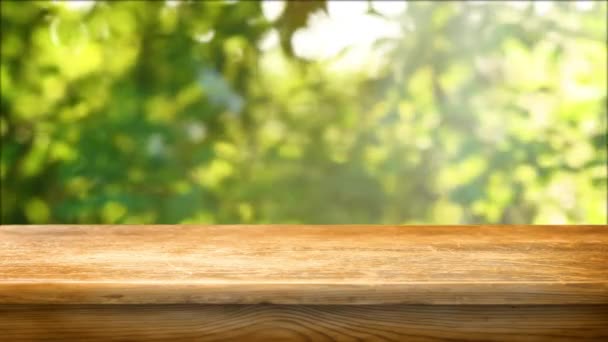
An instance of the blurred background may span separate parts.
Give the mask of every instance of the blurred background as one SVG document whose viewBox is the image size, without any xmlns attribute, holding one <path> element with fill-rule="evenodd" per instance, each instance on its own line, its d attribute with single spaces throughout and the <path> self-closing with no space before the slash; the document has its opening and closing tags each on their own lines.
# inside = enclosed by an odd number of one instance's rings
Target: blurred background
<svg viewBox="0 0 608 342">
<path fill-rule="evenodd" d="M 179 1 L 1 1 L 1 160 L 1 223 L 364 223 L 411 224 L 518 223 L 531 224 L 606 223 L 607 151 L 606 129 L 607 57 L 607 3 L 603 1 L 476 1 L 430 2 L 364 1 Z"/>
</svg>

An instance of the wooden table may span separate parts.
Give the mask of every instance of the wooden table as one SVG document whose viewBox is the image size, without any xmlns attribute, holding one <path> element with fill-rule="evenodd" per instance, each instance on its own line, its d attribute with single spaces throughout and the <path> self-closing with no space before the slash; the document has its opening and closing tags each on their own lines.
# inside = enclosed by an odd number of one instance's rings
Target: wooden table
<svg viewBox="0 0 608 342">
<path fill-rule="evenodd" d="M 0 340 L 15 341 L 48 340 L 66 341 L 75 340 L 170 340 L 174 341 L 213 340 L 307 340 L 318 341 L 385 340 L 393 341 L 462 340 L 587 340 L 608 341 L 608 226 L 305 226 L 271 225 L 262 226 L 132 225 L 101 226 L 89 225 L 18 226 L 0 225 Z"/>
</svg>

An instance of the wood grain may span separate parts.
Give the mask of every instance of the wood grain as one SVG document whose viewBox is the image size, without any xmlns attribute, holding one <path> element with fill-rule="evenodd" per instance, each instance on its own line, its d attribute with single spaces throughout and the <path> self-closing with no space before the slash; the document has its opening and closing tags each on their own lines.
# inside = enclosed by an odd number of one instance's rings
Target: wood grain
<svg viewBox="0 0 608 342">
<path fill-rule="evenodd" d="M 0 226 L 0 303 L 27 304 L 59 303 L 68 304 L 178 304 L 182 303 L 247 304 L 269 303 L 286 304 L 608 304 L 608 226 L 233 226 L 161 225 L 139 226 L 13 226 Z"/>
<path fill-rule="evenodd" d="M 451 306 L 381 305 L 375 306 L 329 305 L 88 305 L 0 305 L 0 339 L 13 342 L 26 341 L 266 341 L 520 341 L 608 341 L 608 306 L 466 306 Z"/>
</svg>

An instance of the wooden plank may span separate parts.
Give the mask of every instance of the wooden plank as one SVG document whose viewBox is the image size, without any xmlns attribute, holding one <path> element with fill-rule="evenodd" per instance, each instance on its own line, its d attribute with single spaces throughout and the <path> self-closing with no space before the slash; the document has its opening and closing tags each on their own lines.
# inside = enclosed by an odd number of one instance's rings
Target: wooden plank
<svg viewBox="0 0 608 342">
<path fill-rule="evenodd" d="M 154 304 L 177 303 L 254 304 L 260 303 L 301 304 L 593 304 L 608 303 L 608 226 L 239 226 L 156 225 L 144 226 L 123 225 L 111 226 L 7 226 L 0 226 L 0 303 L 28 304 L 45 303 L 92 304 L 113 303 L 143 303 Z"/>
<path fill-rule="evenodd" d="M 462 305 L 458 306 L 382 305 L 377 306 L 329 305 L 136 305 L 0 305 L 0 339 L 13 342 L 26 341 L 254 341 L 429 341 L 437 340 L 484 341 L 608 341 L 608 306 L 472 306 Z"/>
</svg>

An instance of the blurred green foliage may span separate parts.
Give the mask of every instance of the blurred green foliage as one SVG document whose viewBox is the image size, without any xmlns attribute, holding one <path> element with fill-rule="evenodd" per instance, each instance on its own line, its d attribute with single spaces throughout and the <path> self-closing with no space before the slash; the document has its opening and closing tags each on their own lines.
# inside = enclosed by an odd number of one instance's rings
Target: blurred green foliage
<svg viewBox="0 0 608 342">
<path fill-rule="evenodd" d="M 397 28 L 396 34 L 379 37 L 358 56 L 350 46 L 329 57 L 314 56 L 316 42 L 335 31 L 307 32 L 337 4 L 322 2 L 290 2 L 270 18 L 265 4 L 250 1 L 114 1 L 82 3 L 1 1 L 1 218 L 3 223 L 427 223 L 606 223 L 606 200 L 606 2 L 577 3 L 573 2 L 409 2 L 398 15 L 382 13 L 383 4 L 374 1 L 342 4 L 332 15 L 348 12 L 363 3 L 365 20 L 381 20 Z M 342 36 L 351 40 L 372 27 L 360 22 L 361 30 Z M 301 42 L 308 36 L 309 52 Z M 341 43 L 329 41 L 331 49 Z"/>
</svg>

